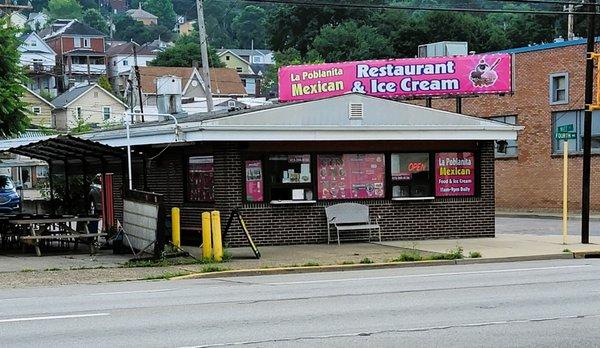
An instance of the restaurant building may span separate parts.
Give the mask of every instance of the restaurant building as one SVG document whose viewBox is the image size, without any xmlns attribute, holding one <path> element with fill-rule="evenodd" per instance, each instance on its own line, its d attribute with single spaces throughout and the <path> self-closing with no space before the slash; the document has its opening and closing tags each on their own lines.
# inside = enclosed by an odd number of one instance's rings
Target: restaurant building
<svg viewBox="0 0 600 348">
<path fill-rule="evenodd" d="M 509 140 L 506 152 L 496 152 L 496 208 L 504 211 L 557 212 L 562 208 L 562 189 L 563 141 L 555 138 L 558 127 L 572 125 L 577 137 L 569 141 L 569 208 L 573 211 L 581 210 L 584 99 L 586 40 L 572 40 L 511 49 L 503 52 L 512 55 L 513 69 L 512 92 L 501 95 L 483 95 L 462 99 L 462 113 L 525 127 L 516 140 Z M 596 175 L 600 169 L 600 111 L 594 111 L 592 124 L 591 199 L 590 206 L 593 211 L 600 212 L 600 181 Z M 433 99 L 432 107 L 445 110 L 456 110 L 454 99 Z M 600 49 L 600 45 L 596 44 L 596 53 Z M 425 101 L 418 101 L 420 105 L 425 105 Z"/>
<path fill-rule="evenodd" d="M 323 243 L 328 240 L 324 207 L 341 202 L 357 202 L 370 206 L 372 220 L 380 223 L 383 240 L 479 237 L 494 237 L 494 145 L 496 140 L 515 140 L 519 127 L 497 122 L 354 93 L 316 100 L 282 104 L 224 114 L 203 114 L 180 119 L 178 125 L 168 122 L 131 126 L 134 188 L 163 194 L 166 207 L 181 207 L 183 241 L 199 241 L 202 211 L 220 210 L 224 222 L 234 209 L 239 209 L 254 240 L 260 245 Z M 128 145 L 123 129 L 86 134 L 86 139 L 117 147 Z M 241 245 L 246 241 L 236 225 L 227 238 L 230 246 Z M 369 231 L 341 235 L 342 240 L 366 239 Z"/>
</svg>

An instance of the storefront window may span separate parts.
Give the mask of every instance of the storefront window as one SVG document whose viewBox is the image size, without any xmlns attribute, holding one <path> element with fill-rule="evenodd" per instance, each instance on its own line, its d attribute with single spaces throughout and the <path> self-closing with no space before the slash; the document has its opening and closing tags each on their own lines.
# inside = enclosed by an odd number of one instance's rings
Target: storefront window
<svg viewBox="0 0 600 348">
<path fill-rule="evenodd" d="M 245 160 L 246 200 L 248 202 L 263 202 L 263 194 L 264 186 L 263 181 L 262 164 L 262 160 Z"/>
<path fill-rule="evenodd" d="M 311 166 L 310 155 L 305 154 L 299 155 L 273 155 L 268 157 L 269 173 L 270 195 L 271 200 L 313 200 Z"/>
<path fill-rule="evenodd" d="M 429 153 L 400 153 L 398 154 L 391 154 L 391 168 L 392 190 L 392 198 L 417 197 L 426 197 L 431 194 L 430 189 Z"/>
<path fill-rule="evenodd" d="M 437 153 L 435 156 L 435 195 L 439 197 L 460 196 L 475 196 L 475 157 L 473 152 L 447 152 L 445 153 Z"/>
<path fill-rule="evenodd" d="M 213 156 L 194 156 L 188 158 L 188 200 L 191 202 L 214 202 L 214 194 L 213 185 L 214 177 Z"/>
<path fill-rule="evenodd" d="M 318 177 L 318 198 L 325 200 L 348 199 L 358 199 L 381 198 L 385 197 L 385 155 L 381 153 L 379 154 L 361 154 L 317 155 Z"/>
</svg>

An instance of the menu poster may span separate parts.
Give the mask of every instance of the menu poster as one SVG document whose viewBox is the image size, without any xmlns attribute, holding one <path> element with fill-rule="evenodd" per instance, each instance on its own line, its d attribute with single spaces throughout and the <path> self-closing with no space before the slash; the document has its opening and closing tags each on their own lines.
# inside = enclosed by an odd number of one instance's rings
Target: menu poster
<svg viewBox="0 0 600 348">
<path fill-rule="evenodd" d="M 318 182 L 318 198 L 326 200 L 329 199 L 353 199 L 376 198 L 384 198 L 385 166 L 385 159 L 384 154 L 346 154 L 342 155 L 319 155 L 317 159 L 319 181 Z"/>
<path fill-rule="evenodd" d="M 213 158 L 212 156 L 198 156 L 194 157 L 190 157 L 188 164 L 188 180 L 189 200 L 197 202 L 209 202 L 214 201 L 213 184 L 214 177 Z"/>
<path fill-rule="evenodd" d="M 435 188 L 436 196 L 473 196 L 475 193 L 475 161 L 473 152 L 448 152 L 446 153 L 437 153 L 435 160 Z"/>
<path fill-rule="evenodd" d="M 263 187 L 262 168 L 262 164 L 260 160 L 245 160 L 246 182 L 246 200 L 249 202 L 263 202 Z"/>
</svg>

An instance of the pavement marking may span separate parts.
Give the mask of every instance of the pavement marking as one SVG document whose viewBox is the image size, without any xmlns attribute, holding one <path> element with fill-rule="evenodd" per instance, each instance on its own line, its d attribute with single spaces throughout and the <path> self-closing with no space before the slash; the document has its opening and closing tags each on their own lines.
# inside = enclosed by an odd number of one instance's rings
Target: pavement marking
<svg viewBox="0 0 600 348">
<path fill-rule="evenodd" d="M 423 274 L 387 276 L 373 277 L 349 278 L 315 280 L 283 282 L 276 282 L 262 283 L 262 285 L 289 285 L 308 284 L 319 283 L 342 282 L 362 281 L 369 280 L 397 279 L 402 278 L 414 278 L 427 277 L 450 276 L 460 275 L 481 274 L 505 273 L 514 272 L 528 272 L 544 270 L 565 269 L 591 267 L 590 263 L 585 265 L 555 266 L 531 268 L 508 269 L 490 270 L 475 271 L 455 272 Z"/>
<path fill-rule="evenodd" d="M 20 318 L 0 319 L 0 324 L 3 323 L 21 322 L 30 321 L 53 320 L 64 319 L 68 319 L 85 318 L 90 317 L 109 316 L 111 313 L 90 313 L 86 314 L 62 315 L 57 316 L 53 316 L 33 317 Z"/>
<path fill-rule="evenodd" d="M 583 319 L 596 318 L 600 317 L 600 314 L 592 314 L 588 315 L 569 315 L 553 317 L 544 317 L 524 319 L 511 319 L 485 322 L 463 323 L 433 326 L 382 330 L 369 332 L 359 332 L 343 333 L 324 335 L 316 335 L 293 337 L 285 337 L 269 339 L 249 341 L 244 341 L 221 343 L 217 343 L 193 346 L 183 346 L 178 348 L 202 348 L 247 345 L 258 345 L 268 343 L 293 342 L 299 342 L 309 340 L 319 340 L 354 337 L 366 337 L 383 334 L 394 334 L 413 333 L 446 330 L 450 329 L 473 328 L 502 325 L 506 325 L 528 323 L 536 323 L 549 321 Z"/>
<path fill-rule="evenodd" d="M 173 291 L 179 290 L 175 288 L 170 289 L 165 289 L 143 290 L 132 291 L 110 292 L 83 294 L 85 293 L 69 296 L 72 297 L 85 297 L 94 296 L 117 295 L 129 294 L 150 293 L 155 293 Z M 0 298 L 0 302 L 14 301 L 25 300 L 29 300 L 33 299 L 38 300 L 44 298 L 63 298 L 63 296 L 59 295 L 57 296 L 47 296 L 27 297 L 5 298 L 4 299 Z"/>
</svg>

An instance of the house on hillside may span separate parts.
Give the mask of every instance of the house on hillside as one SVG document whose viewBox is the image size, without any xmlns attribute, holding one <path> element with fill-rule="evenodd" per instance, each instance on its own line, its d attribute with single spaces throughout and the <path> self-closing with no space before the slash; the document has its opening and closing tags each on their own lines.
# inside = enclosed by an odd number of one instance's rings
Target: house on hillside
<svg viewBox="0 0 600 348">
<path fill-rule="evenodd" d="M 128 0 L 99 0 L 99 6 L 114 14 L 120 13 L 124 12 L 128 10 L 130 5 L 130 1 Z"/>
<path fill-rule="evenodd" d="M 137 61 L 138 66 L 143 67 L 156 58 L 156 53 L 152 52 L 146 45 L 140 45 L 134 42 L 128 42 L 119 45 L 111 46 L 106 52 L 108 63 L 108 76 L 112 85 L 114 90 L 122 94 L 123 94 L 127 79 L 135 62 L 133 50 L 134 46 L 136 47 Z"/>
<path fill-rule="evenodd" d="M 161 52 L 174 45 L 172 42 L 166 42 L 160 39 L 160 35 L 159 38 L 149 43 L 145 44 L 145 45 L 148 49 L 154 53 L 158 53 Z"/>
<path fill-rule="evenodd" d="M 33 31 L 35 31 L 43 29 L 47 24 L 49 20 L 49 16 L 42 12 L 33 12 L 29 14 L 27 23 L 26 23 L 29 28 Z"/>
<path fill-rule="evenodd" d="M 140 1 L 137 9 L 131 9 L 126 11 L 126 14 L 129 16 L 133 19 L 141 22 L 145 25 L 157 25 L 158 21 L 158 17 L 153 14 L 142 9 L 142 2 Z"/>
<path fill-rule="evenodd" d="M 261 95 L 261 82 L 269 66 L 274 65 L 273 52 L 269 50 L 264 50 L 252 49 L 248 50 L 244 49 L 221 49 L 217 51 L 221 61 L 225 64 L 227 68 L 235 69 L 239 75 L 246 90 L 249 95 L 256 96 Z"/>
<path fill-rule="evenodd" d="M 191 67 L 163 67 L 147 66 L 149 67 L 139 67 L 142 92 L 143 106 L 157 106 L 158 93 L 161 87 L 158 83 L 162 77 L 171 76 L 177 77 L 181 82 L 179 88 L 183 100 L 191 98 L 206 98 L 204 83 L 200 73 L 197 68 Z M 247 95 L 247 94 L 237 73 L 233 70 L 225 68 L 210 68 L 212 92 L 214 97 L 242 97 Z M 137 101 L 137 92 L 134 85 L 129 84 L 125 91 L 126 99 Z M 135 81 L 134 72 L 132 68 L 129 79 L 131 82 Z"/>
<path fill-rule="evenodd" d="M 30 111 L 30 123 L 35 126 L 50 128 L 53 126 L 52 115 L 52 111 L 54 108 L 53 104 L 48 101 L 34 91 L 24 85 L 25 91 L 21 99 L 26 102 L 28 111 Z"/>
<path fill-rule="evenodd" d="M 103 125 L 122 121 L 124 113 L 128 107 L 124 103 L 112 94 L 96 84 L 92 84 L 83 86 L 76 87 L 62 94 L 51 102 L 54 106 L 53 115 L 54 125 L 57 130 L 68 130 L 78 126 L 80 124 L 89 124 L 93 126 L 98 127 Z"/>
<path fill-rule="evenodd" d="M 10 13 L 9 18 L 9 22 L 12 26 L 17 28 L 21 30 L 25 28 L 28 18 L 24 15 L 19 12 L 14 12 Z"/>
<path fill-rule="evenodd" d="M 36 93 L 46 93 L 53 97 L 57 96 L 57 91 L 56 80 L 54 75 L 56 62 L 56 54 L 52 48 L 35 32 L 24 34 L 20 37 L 22 43 L 18 48 L 20 55 L 20 65 L 24 67 L 28 76 L 27 87 Z"/>
<path fill-rule="evenodd" d="M 48 27 L 38 33 L 41 38 L 56 52 L 56 73 L 59 78 L 58 87 L 60 91 L 68 90 L 70 86 L 78 82 L 96 82 L 98 78 L 106 73 L 105 35 L 102 32 L 76 20 L 57 20 Z"/>
</svg>

